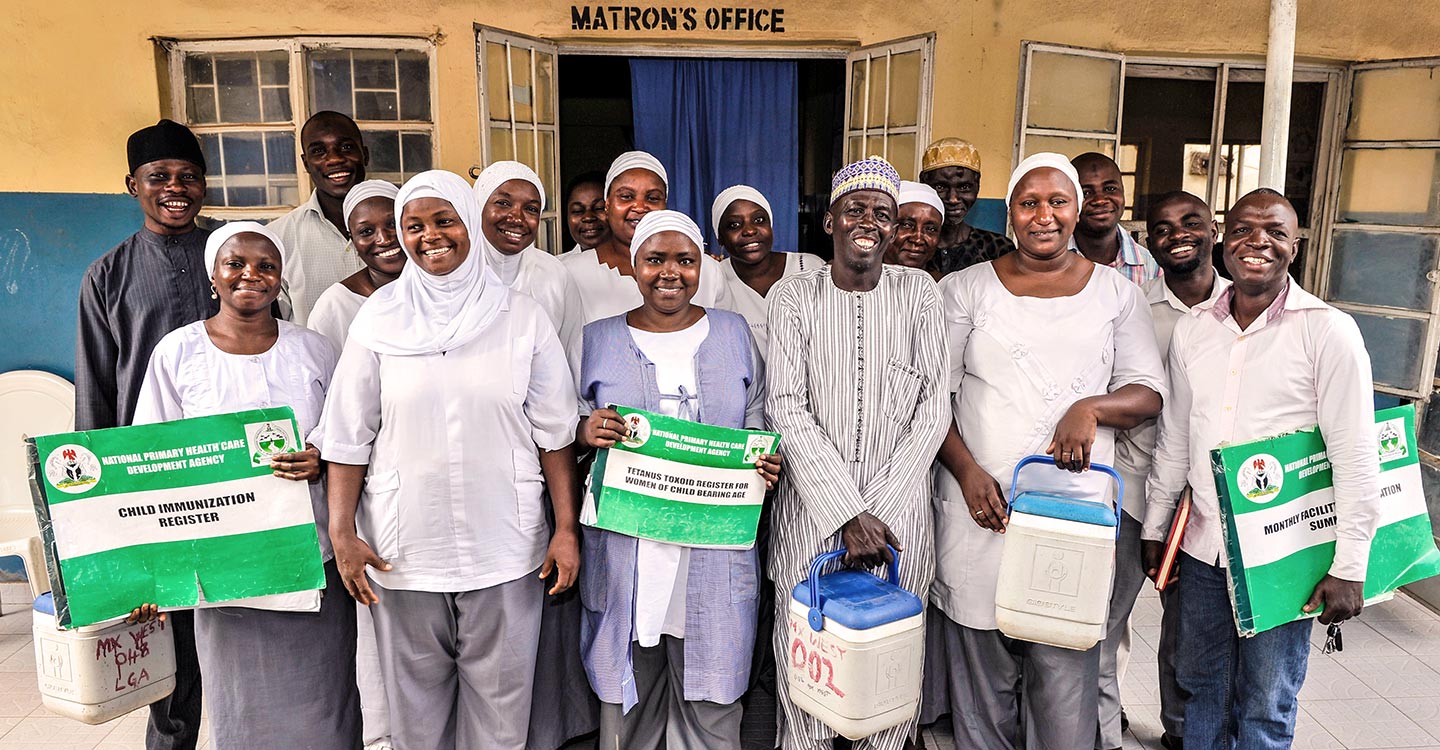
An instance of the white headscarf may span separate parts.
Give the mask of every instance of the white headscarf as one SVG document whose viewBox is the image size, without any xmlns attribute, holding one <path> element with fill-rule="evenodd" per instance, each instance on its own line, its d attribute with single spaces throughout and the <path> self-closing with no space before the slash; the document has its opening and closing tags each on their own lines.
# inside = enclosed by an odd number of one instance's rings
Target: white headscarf
<svg viewBox="0 0 1440 750">
<path fill-rule="evenodd" d="M 405 248 L 410 259 L 397 280 L 376 290 L 361 307 L 350 328 L 349 338 L 378 353 L 399 356 L 446 352 L 470 342 L 484 331 L 508 299 L 509 291 L 487 267 L 480 228 L 480 212 L 470 185 L 460 176 L 447 171 L 433 170 L 418 174 L 406 182 L 396 195 L 396 217 L 402 217 L 406 203 L 423 198 L 438 198 L 451 204 L 470 237 L 471 250 L 457 268 L 445 276 L 434 276 L 423 270 L 410 248 Z"/>
<path fill-rule="evenodd" d="M 909 203 L 923 203 L 936 209 L 939 213 L 943 220 L 945 213 L 944 205 L 934 188 L 923 183 L 903 180 L 900 183 L 899 197 L 897 201 L 897 207 Z"/>
<path fill-rule="evenodd" d="M 685 214 L 674 210 L 656 210 L 645 214 L 638 223 L 631 245 L 632 265 L 634 265 L 640 249 L 644 242 L 658 234 L 670 231 L 679 232 L 687 237 L 703 252 L 704 238 L 697 224 Z"/>
<path fill-rule="evenodd" d="M 542 212 L 545 206 L 546 194 L 539 177 L 531 168 L 517 161 L 498 161 L 483 170 L 475 182 L 474 193 L 477 204 L 482 210 L 477 219 L 483 214 L 483 208 L 497 189 L 506 182 L 517 179 L 526 181 L 535 186 L 539 194 Z M 491 245 L 481 232 L 478 237 L 490 268 L 507 286 L 513 285 L 519 274 L 523 252 L 508 256 Z M 477 239 L 472 236 L 472 245 Z"/>
<path fill-rule="evenodd" d="M 640 168 L 648 170 L 656 174 L 666 186 L 668 191 L 668 176 L 664 166 L 657 158 L 647 152 L 641 151 L 631 151 L 623 153 L 615 159 L 607 172 L 602 195 L 608 198 L 609 191 L 612 183 L 621 174 L 632 169 Z"/>
<path fill-rule="evenodd" d="M 208 277 L 213 278 L 219 251 L 226 242 L 238 234 L 251 233 L 263 236 L 273 244 L 283 258 L 284 252 L 284 246 L 279 237 L 263 225 L 252 221 L 239 221 L 225 224 L 210 234 L 205 244 L 204 260 Z"/>
<path fill-rule="evenodd" d="M 773 227 L 774 216 L 770 205 L 764 195 L 754 188 L 746 185 L 735 185 L 720 192 L 713 201 L 711 209 L 712 226 L 718 239 L 720 235 L 720 224 L 722 216 L 736 200 L 747 200 L 761 206 L 770 215 Z"/>
<path fill-rule="evenodd" d="M 1079 176 L 1069 159 L 1057 153 L 1049 152 L 1041 152 L 1026 158 L 1013 171 L 1008 184 L 1005 200 L 1008 209 L 1016 186 L 1025 175 L 1034 170 L 1047 167 L 1059 170 L 1072 182 L 1077 202 L 1083 200 L 1083 189 L 1080 184 Z"/>
<path fill-rule="evenodd" d="M 342 204 L 343 220 L 348 228 L 350 218 L 354 210 L 362 202 L 371 198 L 382 197 L 393 201 L 398 192 L 398 187 L 386 181 L 380 180 L 366 180 L 352 187 L 347 194 Z"/>
</svg>

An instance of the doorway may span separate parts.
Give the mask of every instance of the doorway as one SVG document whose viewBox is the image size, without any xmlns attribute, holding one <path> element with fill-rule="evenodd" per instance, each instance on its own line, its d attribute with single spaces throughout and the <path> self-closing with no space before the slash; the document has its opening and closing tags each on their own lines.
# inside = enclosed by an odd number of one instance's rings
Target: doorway
<svg viewBox="0 0 1440 750">
<path fill-rule="evenodd" d="M 560 184 L 567 184 L 574 176 L 591 171 L 604 172 L 615 156 L 636 147 L 631 60 L 642 59 L 615 55 L 562 55 L 558 57 L 559 102 Z M 793 106 L 793 126 L 798 137 L 798 157 L 793 171 L 799 202 L 789 207 L 771 203 L 779 222 L 793 216 L 798 223 L 798 240 L 794 248 L 776 248 L 809 252 L 828 258 L 831 247 L 821 228 L 821 216 L 828 205 L 829 177 L 840 164 L 843 149 L 845 60 L 838 59 L 794 59 L 796 90 Z M 698 196 L 690 203 L 708 207 L 711 196 Z M 681 58 L 703 64 L 731 58 Z M 694 215 L 703 228 L 708 221 L 708 215 Z M 574 242 L 566 235 L 561 247 L 570 247 Z"/>
</svg>

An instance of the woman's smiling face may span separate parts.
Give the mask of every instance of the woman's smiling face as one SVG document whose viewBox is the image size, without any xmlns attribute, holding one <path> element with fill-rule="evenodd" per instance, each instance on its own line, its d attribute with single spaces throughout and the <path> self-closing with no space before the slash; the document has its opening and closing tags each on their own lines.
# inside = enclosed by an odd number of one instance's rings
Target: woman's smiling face
<svg viewBox="0 0 1440 750">
<path fill-rule="evenodd" d="M 425 197 L 412 200 L 405 204 L 402 214 L 401 229 L 402 243 L 422 270 L 433 276 L 444 276 L 458 268 L 468 256 L 471 248 L 469 233 L 452 204 L 440 198 Z"/>
</svg>

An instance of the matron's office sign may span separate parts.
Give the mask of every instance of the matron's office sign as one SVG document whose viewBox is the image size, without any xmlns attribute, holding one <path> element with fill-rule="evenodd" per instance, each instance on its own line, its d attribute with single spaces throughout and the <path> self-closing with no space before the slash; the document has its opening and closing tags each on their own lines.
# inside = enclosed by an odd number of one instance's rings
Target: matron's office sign
<svg viewBox="0 0 1440 750">
<path fill-rule="evenodd" d="M 571 5 L 571 30 L 580 31 L 649 31 L 688 32 L 699 30 L 720 31 L 784 33 L 784 8 L 713 7 L 705 8 L 684 6 L 591 5 Z"/>
</svg>

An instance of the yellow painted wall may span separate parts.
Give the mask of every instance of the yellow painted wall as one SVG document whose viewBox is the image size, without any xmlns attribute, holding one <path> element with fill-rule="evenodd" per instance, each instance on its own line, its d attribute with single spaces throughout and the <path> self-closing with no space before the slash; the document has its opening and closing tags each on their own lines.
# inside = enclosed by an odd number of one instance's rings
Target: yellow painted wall
<svg viewBox="0 0 1440 750">
<path fill-rule="evenodd" d="M 473 22 L 567 42 L 674 42 L 813 46 L 838 42 L 873 43 L 930 31 L 937 34 L 932 136 L 963 135 L 979 144 L 986 166 L 985 196 L 999 195 L 1012 150 L 1021 40 L 1027 39 L 1139 53 L 1263 57 L 1268 7 L 1266 0 L 1106 0 L 907 0 L 785 0 L 723 3 L 729 6 L 784 7 L 785 34 L 729 32 L 656 33 L 571 30 L 570 3 L 553 0 L 414 0 L 402 3 L 371 0 L 332 0 L 324 4 L 265 0 L 217 0 L 164 4 L 98 0 L 11 0 L 5 5 L 9 32 L 0 71 L 0 192 L 121 192 L 126 134 L 161 117 L 163 84 L 151 36 L 191 39 L 307 35 L 443 35 L 437 54 L 439 165 L 459 172 L 479 161 Z M 1385 3 L 1355 3 L 1348 0 L 1301 0 L 1297 53 L 1303 59 L 1340 61 L 1440 55 L 1440 0 L 1418 0 L 1384 13 Z M 701 13 L 718 3 L 695 2 Z"/>
</svg>

